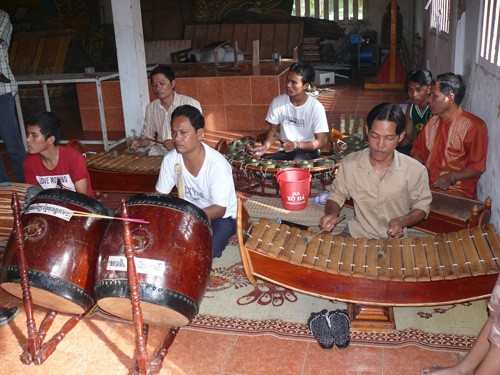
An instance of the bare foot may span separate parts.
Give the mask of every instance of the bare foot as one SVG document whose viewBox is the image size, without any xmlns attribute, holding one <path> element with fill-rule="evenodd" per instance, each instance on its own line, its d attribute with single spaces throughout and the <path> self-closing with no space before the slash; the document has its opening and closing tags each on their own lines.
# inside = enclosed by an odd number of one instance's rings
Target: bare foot
<svg viewBox="0 0 500 375">
<path fill-rule="evenodd" d="M 435 375 L 457 375 L 459 370 L 455 367 L 448 367 L 430 366 L 423 369 L 420 374 L 422 375 L 426 375 L 430 374 Z"/>
</svg>

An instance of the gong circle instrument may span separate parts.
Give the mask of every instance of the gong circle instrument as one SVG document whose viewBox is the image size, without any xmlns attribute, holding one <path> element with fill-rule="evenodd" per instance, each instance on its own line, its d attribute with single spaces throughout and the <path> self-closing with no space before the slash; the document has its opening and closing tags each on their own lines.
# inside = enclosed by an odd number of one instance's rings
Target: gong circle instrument
<svg viewBox="0 0 500 375">
<path fill-rule="evenodd" d="M 333 181 L 338 164 L 344 156 L 351 152 L 360 150 L 366 147 L 365 141 L 353 136 L 347 136 L 332 141 L 330 153 L 313 160 L 276 160 L 259 158 L 251 156 L 249 150 L 255 145 L 256 141 L 249 136 L 229 142 L 226 147 L 220 147 L 219 151 L 224 153 L 232 167 L 236 190 L 267 196 L 280 196 L 279 185 L 275 175 L 284 169 L 293 168 L 300 168 L 306 170 L 312 174 L 310 196 L 317 195 L 324 191 Z"/>
</svg>

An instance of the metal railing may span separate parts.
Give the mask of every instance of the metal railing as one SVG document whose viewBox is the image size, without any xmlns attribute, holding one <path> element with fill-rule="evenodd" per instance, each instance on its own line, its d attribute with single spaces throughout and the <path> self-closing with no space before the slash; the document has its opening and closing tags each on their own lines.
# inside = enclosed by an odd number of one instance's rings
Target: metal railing
<svg viewBox="0 0 500 375">
<path fill-rule="evenodd" d="M 103 144 L 105 151 L 107 151 L 126 141 L 126 137 L 116 141 L 109 141 L 108 139 L 101 82 L 107 80 L 114 79 L 119 77 L 119 73 L 115 72 L 108 72 L 104 73 L 97 73 L 93 74 L 75 73 L 64 74 L 44 75 L 16 76 L 18 86 L 42 85 L 45 106 L 47 111 L 51 111 L 51 107 L 49 98 L 48 85 L 70 83 L 94 83 L 96 87 L 102 135 L 102 141 L 98 141 L 82 140 L 81 143 L 86 144 Z M 26 139 L 24 119 L 19 93 L 15 97 L 17 111 L 20 129 L 24 144 L 26 148 Z M 60 142 L 65 142 L 65 139 Z"/>
</svg>

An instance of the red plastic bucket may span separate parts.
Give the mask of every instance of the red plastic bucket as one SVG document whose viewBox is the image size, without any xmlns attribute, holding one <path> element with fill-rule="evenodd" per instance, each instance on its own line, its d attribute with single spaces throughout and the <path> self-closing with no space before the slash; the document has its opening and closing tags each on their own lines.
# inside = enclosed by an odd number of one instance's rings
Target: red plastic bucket
<svg viewBox="0 0 500 375">
<path fill-rule="evenodd" d="M 310 189 L 310 185 L 312 176 L 308 171 L 298 168 L 290 168 L 277 172 L 276 177 L 279 184 L 281 197 L 284 208 L 288 210 L 302 210 L 307 206 Z"/>
</svg>

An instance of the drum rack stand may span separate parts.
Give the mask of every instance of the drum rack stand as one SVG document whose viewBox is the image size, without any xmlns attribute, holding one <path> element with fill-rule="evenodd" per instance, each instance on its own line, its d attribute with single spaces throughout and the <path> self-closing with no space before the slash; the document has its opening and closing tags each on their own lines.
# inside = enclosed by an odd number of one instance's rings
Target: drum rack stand
<svg viewBox="0 0 500 375">
<path fill-rule="evenodd" d="M 51 309 L 46 315 L 37 331 L 34 315 L 34 304 L 30 289 L 28 274 L 28 268 L 25 251 L 25 246 L 23 237 L 24 229 L 21 222 L 21 212 L 19 199 L 15 191 L 12 195 L 12 206 L 14 217 L 14 232 L 15 240 L 18 250 L 17 254 L 21 283 L 23 304 L 27 319 L 28 345 L 27 349 L 23 352 L 20 358 L 24 364 L 29 364 L 33 363 L 40 365 L 54 352 L 58 345 L 62 340 L 76 325 L 87 313 L 72 316 L 55 335 L 48 341 L 44 343 L 47 332 L 51 326 L 58 312 Z"/>
<path fill-rule="evenodd" d="M 133 322 L 136 334 L 137 362 L 134 374 L 146 375 L 157 374 L 161 371 L 163 361 L 178 332 L 179 327 L 174 327 L 170 329 L 166 336 L 155 357 L 148 363 L 148 358 L 146 349 L 149 326 L 144 324 L 141 306 L 140 305 L 140 295 L 138 285 L 138 278 L 134 259 L 133 238 L 129 221 L 123 220 L 124 236 L 124 248 L 127 261 L 127 272 L 130 291 L 130 298 L 132 306 L 132 310 Z M 129 218 L 128 212 L 125 199 L 122 199 L 121 206 L 121 217 L 125 219 Z"/>
<path fill-rule="evenodd" d="M 72 316 L 54 336 L 44 344 L 44 340 L 58 312 L 53 310 L 49 311 L 43 320 L 38 330 L 34 317 L 34 305 L 29 283 L 28 270 L 23 234 L 24 230 L 21 220 L 21 209 L 17 193 L 12 192 L 12 206 L 14 217 L 14 232 L 15 242 L 18 249 L 17 256 L 21 282 L 23 304 L 27 319 L 28 347 L 22 354 L 20 358 L 23 363 L 28 365 L 32 363 L 40 365 L 56 350 L 57 346 L 76 325 L 81 320 L 94 310 L 94 306 L 82 314 Z M 136 336 L 137 359 L 134 374 L 145 375 L 151 375 L 158 374 L 162 367 L 163 361 L 178 332 L 179 327 L 171 327 L 156 355 L 149 363 L 146 349 L 149 327 L 144 322 L 141 308 L 137 274 L 135 266 L 132 234 L 129 221 L 123 221 L 125 250 L 127 261 L 127 270 L 130 292 L 134 328 Z M 128 212 L 124 198 L 122 204 L 121 217 L 128 220 Z"/>
</svg>

